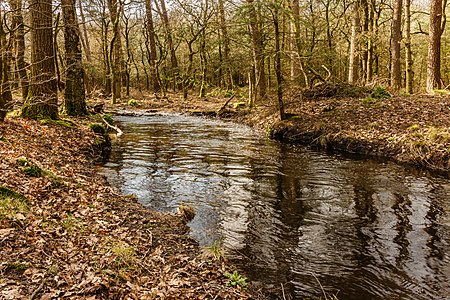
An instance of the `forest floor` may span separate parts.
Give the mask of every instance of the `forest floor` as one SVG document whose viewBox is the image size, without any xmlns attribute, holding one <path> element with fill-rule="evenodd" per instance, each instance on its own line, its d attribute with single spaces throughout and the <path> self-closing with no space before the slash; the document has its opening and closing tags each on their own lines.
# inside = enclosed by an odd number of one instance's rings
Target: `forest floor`
<svg viewBox="0 0 450 300">
<path fill-rule="evenodd" d="M 35 121 L 11 117 L 0 123 L 0 299 L 249 299 L 249 293 L 239 286 L 227 286 L 228 280 L 224 274 L 234 271 L 220 256 L 220 251 L 203 251 L 190 236 L 182 214 L 163 214 L 145 209 L 131 196 L 124 196 L 108 185 L 105 179 L 95 171 L 95 161 L 106 144 L 104 136 L 94 133 L 87 124 L 101 121 L 95 117 L 71 119 L 60 121 Z"/>
<path fill-rule="evenodd" d="M 249 110 L 245 105 L 245 96 L 234 98 L 224 107 L 227 97 L 214 95 L 202 98 L 192 96 L 185 100 L 176 94 L 169 94 L 164 98 L 149 97 L 136 101 L 140 109 L 151 112 L 160 111 L 186 112 L 196 115 L 215 116 L 218 112 L 221 117 L 265 130 L 272 138 L 286 142 L 302 144 L 330 151 L 339 151 L 373 156 L 391 159 L 397 162 L 413 165 L 446 174 L 450 171 L 450 96 L 433 96 L 425 95 L 403 96 L 389 96 L 384 90 L 374 91 L 364 89 L 347 91 L 345 87 L 325 87 L 303 93 L 292 91 L 285 94 L 285 108 L 288 118 L 280 122 L 276 99 L 271 98 L 258 102 L 255 108 Z M 126 109 L 131 107 L 125 103 L 121 107 Z"/>
</svg>

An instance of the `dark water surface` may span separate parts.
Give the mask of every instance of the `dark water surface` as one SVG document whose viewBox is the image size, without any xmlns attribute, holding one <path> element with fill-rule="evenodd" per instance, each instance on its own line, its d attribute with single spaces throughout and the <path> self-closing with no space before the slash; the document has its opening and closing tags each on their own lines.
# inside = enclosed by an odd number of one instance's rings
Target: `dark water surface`
<svg viewBox="0 0 450 300">
<path fill-rule="evenodd" d="M 259 281 L 269 287 L 284 284 L 286 293 L 297 299 L 320 295 L 321 290 L 314 274 L 327 292 L 338 293 L 339 299 L 450 299 L 450 181 L 392 164 L 363 159 L 358 160 L 322 154 L 299 147 L 278 144 L 259 136 L 247 127 L 224 122 L 177 115 L 151 115 L 138 117 L 115 117 L 125 134 L 117 140 L 111 156 L 100 172 L 107 176 L 111 184 L 121 189 L 125 193 L 134 193 L 145 207 L 165 212 L 173 212 L 180 203 L 193 204 L 198 214 L 190 224 L 192 235 L 204 246 L 221 239 L 226 250 L 252 280 Z"/>
</svg>

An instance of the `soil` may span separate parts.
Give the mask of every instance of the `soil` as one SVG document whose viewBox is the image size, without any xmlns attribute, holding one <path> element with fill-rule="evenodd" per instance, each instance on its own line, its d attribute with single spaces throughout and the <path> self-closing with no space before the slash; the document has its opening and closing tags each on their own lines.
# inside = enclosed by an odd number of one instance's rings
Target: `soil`
<svg viewBox="0 0 450 300">
<path fill-rule="evenodd" d="M 67 120 L 63 122 L 26 120 L 19 118 L 7 118 L 0 128 L 0 299 L 250 299 L 250 293 L 239 286 L 227 286 L 228 279 L 223 275 L 236 271 L 225 259 L 202 250 L 189 234 L 184 214 L 163 214 L 145 209 L 131 196 L 124 196 L 109 186 L 105 179 L 95 171 L 95 162 L 105 143 L 104 136 L 94 133 L 87 125 L 93 122 L 99 123 L 99 118 L 91 117 Z"/>
</svg>

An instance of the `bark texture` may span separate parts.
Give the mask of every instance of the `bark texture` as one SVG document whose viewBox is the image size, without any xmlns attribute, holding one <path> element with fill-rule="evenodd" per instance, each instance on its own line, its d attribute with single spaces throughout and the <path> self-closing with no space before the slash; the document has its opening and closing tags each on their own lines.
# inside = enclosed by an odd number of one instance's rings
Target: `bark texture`
<svg viewBox="0 0 450 300">
<path fill-rule="evenodd" d="M 427 71 L 427 78 L 426 89 L 428 93 L 433 93 L 435 89 L 441 88 L 441 75 L 440 71 L 441 63 L 441 36 L 443 31 L 442 24 L 442 17 L 443 9 L 442 11 L 443 0 L 434 0 L 430 2 L 430 11 L 429 44 L 428 48 Z"/>
<path fill-rule="evenodd" d="M 30 0 L 30 7 L 31 43 L 31 84 L 27 98 L 22 109 L 23 116 L 35 119 L 42 118 L 48 118 L 57 119 L 58 115 L 57 96 L 57 82 L 55 74 L 55 63 L 52 25 L 53 27 L 52 16 L 52 0 Z"/>
<path fill-rule="evenodd" d="M 75 0 L 61 0 L 64 23 L 65 55 L 66 68 L 65 73 L 65 81 L 66 79 L 64 98 L 64 110 L 67 115 L 83 115 L 87 114 L 87 111 L 85 98 L 84 71 L 82 63 L 82 55 L 78 24 L 76 19 Z"/>
<path fill-rule="evenodd" d="M 391 41 L 391 87 L 397 90 L 401 89 L 401 52 L 400 54 L 401 46 L 401 41 L 402 37 L 401 30 L 402 4 L 402 0 L 394 0 L 394 8 L 392 24 Z"/>
</svg>

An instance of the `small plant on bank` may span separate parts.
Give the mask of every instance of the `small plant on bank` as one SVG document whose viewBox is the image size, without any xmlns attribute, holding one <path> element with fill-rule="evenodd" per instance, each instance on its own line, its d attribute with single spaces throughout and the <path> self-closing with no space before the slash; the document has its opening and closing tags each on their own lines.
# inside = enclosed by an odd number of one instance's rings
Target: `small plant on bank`
<svg viewBox="0 0 450 300">
<path fill-rule="evenodd" d="M 221 260 L 224 258 L 224 252 L 222 248 L 222 244 L 221 241 L 215 241 L 209 246 L 207 246 L 203 247 L 201 256 L 206 259 Z"/>
<path fill-rule="evenodd" d="M 138 101 L 134 99 L 130 99 L 127 104 L 130 106 L 137 106 L 138 105 Z"/>
<path fill-rule="evenodd" d="M 226 273 L 223 275 L 229 279 L 229 281 L 225 284 L 228 286 L 235 287 L 239 286 L 243 288 L 243 289 L 247 289 L 248 285 L 247 280 L 247 278 L 241 275 L 238 271 L 234 271 L 233 273 Z"/>
</svg>

